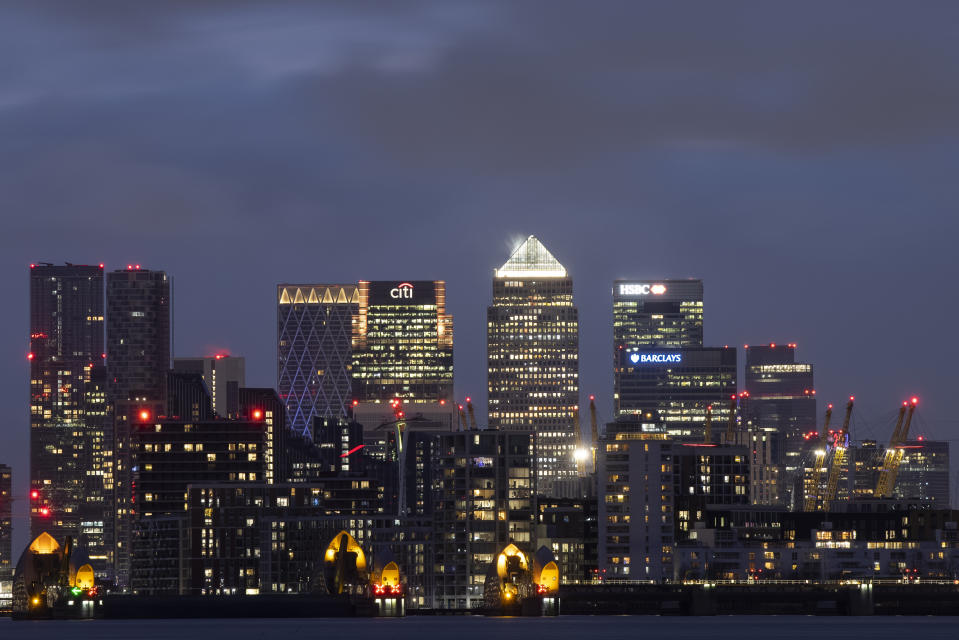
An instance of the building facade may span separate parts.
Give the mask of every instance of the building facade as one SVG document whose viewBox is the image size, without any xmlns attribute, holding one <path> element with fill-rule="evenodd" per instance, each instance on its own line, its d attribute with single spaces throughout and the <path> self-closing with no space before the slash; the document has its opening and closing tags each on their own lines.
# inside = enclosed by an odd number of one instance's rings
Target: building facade
<svg viewBox="0 0 959 640">
<path fill-rule="evenodd" d="M 446 313 L 446 286 L 444 281 L 360 281 L 358 313 L 353 335 L 353 400 L 362 403 L 387 403 L 397 398 L 407 405 L 443 403 L 453 403 L 453 317 Z"/>
<path fill-rule="evenodd" d="M 104 343 L 104 266 L 33 264 L 30 269 L 30 404 L 31 426 L 30 463 L 30 522 L 31 538 L 45 531 L 59 540 L 69 535 L 82 541 L 100 561 L 106 556 L 104 535 L 109 456 L 111 448 L 102 394 Z M 103 572 L 106 563 L 98 562 L 96 569 Z"/>
<path fill-rule="evenodd" d="M 749 504 L 749 461 L 746 447 L 672 441 L 667 439 L 660 423 L 645 424 L 638 419 L 632 422 L 620 421 L 609 424 L 598 455 L 597 474 L 601 489 L 598 510 L 598 572 L 605 579 L 625 579 L 662 581 L 672 578 L 675 544 L 685 535 L 695 514 L 709 504 Z"/>
<path fill-rule="evenodd" d="M 488 418 L 490 427 L 504 429 L 529 429 L 536 434 L 536 468 L 538 488 L 544 495 L 552 495 L 555 483 L 573 479 L 577 474 L 574 452 L 580 436 L 576 419 L 579 401 L 579 348 L 578 311 L 573 302 L 573 283 L 566 270 L 536 237 L 530 236 L 494 274 L 493 301 L 487 312 L 488 391 Z"/>
<path fill-rule="evenodd" d="M 13 569 L 12 554 L 12 469 L 8 465 L 0 464 L 0 601 L 12 598 L 12 573 Z"/>
<path fill-rule="evenodd" d="M 127 269 L 109 272 L 106 283 L 107 329 L 107 382 L 108 398 L 113 416 L 114 488 L 113 548 L 115 576 L 119 587 L 125 588 L 129 585 L 132 533 L 133 493 L 131 455 L 131 431 L 140 411 L 147 410 L 153 416 L 164 415 L 167 405 L 168 377 L 171 354 L 171 281 L 164 272 L 144 269 L 131 265 Z"/>
<path fill-rule="evenodd" d="M 533 471 L 534 434 L 530 431 L 504 431 L 488 429 L 481 431 L 462 431 L 440 435 L 435 460 L 440 471 L 436 507 L 433 512 L 436 550 L 435 571 L 435 606 L 439 608 L 462 609 L 482 606 L 487 571 L 495 556 L 510 541 L 531 553 L 535 533 L 536 477 Z"/>
<path fill-rule="evenodd" d="M 173 359 L 173 371 L 178 372 L 199 374 L 206 386 L 211 399 L 215 413 L 222 418 L 236 418 L 238 411 L 238 397 L 239 389 L 245 386 L 245 358 L 220 354 L 216 356 Z"/>
<path fill-rule="evenodd" d="M 614 364 L 618 358 L 618 351 L 654 347 L 703 347 L 703 280 L 689 279 L 668 279 L 663 280 L 615 280 L 613 288 L 613 310 Z"/>
<path fill-rule="evenodd" d="M 665 423 L 667 431 L 671 436 L 703 438 L 707 406 L 712 408 L 712 420 L 722 426 L 729 417 L 730 398 L 737 393 L 737 366 L 736 349 L 728 347 L 713 348 L 691 347 L 687 348 L 626 349 L 618 350 L 618 358 L 614 379 L 614 398 L 616 415 L 642 414 L 648 411 L 655 411 Z"/>
<path fill-rule="evenodd" d="M 352 400 L 352 353 L 353 327 L 359 308 L 359 292 L 356 284 L 279 284 L 277 290 L 277 390 L 286 407 L 287 426 L 299 434 L 308 435 L 314 416 L 325 417 L 345 416 Z"/>
</svg>

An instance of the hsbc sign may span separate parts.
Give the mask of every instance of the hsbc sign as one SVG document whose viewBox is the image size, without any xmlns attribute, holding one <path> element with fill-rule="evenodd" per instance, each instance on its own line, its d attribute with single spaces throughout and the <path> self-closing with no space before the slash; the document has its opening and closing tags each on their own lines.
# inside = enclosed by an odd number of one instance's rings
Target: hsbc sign
<svg viewBox="0 0 959 640">
<path fill-rule="evenodd" d="M 663 295 L 667 290 L 665 285 L 657 283 L 653 284 L 641 283 L 625 283 L 619 285 L 619 295 Z"/>
<path fill-rule="evenodd" d="M 391 289 L 389 292 L 390 297 L 394 299 L 413 299 L 413 284 L 406 282 L 404 282 Z"/>
</svg>

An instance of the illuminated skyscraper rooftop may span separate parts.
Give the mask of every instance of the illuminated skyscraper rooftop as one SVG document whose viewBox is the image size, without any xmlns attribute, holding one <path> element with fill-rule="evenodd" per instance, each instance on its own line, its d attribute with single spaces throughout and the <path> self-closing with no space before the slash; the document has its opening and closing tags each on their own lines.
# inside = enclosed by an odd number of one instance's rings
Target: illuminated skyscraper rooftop
<svg viewBox="0 0 959 640">
<path fill-rule="evenodd" d="M 521 278 L 538 277 L 567 277 L 567 271 L 534 235 L 530 235 L 511 255 L 505 264 L 494 273 L 497 278 L 509 277 Z"/>
</svg>

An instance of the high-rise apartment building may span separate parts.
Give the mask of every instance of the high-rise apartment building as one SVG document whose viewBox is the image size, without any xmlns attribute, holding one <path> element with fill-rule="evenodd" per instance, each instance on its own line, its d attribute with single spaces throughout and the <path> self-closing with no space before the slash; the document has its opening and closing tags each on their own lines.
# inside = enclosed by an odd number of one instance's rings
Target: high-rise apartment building
<svg viewBox="0 0 959 640">
<path fill-rule="evenodd" d="M 444 281 L 359 281 L 358 310 L 353 332 L 352 379 L 354 400 L 359 402 L 388 403 L 393 399 L 400 399 L 405 405 L 453 403 L 453 319 L 446 311 L 446 287 Z"/>
<path fill-rule="evenodd" d="M 173 359 L 173 372 L 194 373 L 200 374 L 210 396 L 216 415 L 222 418 L 236 418 L 238 410 L 238 397 L 239 389 L 245 386 L 245 358 L 219 354 L 214 356 L 202 357 L 182 357 Z"/>
<path fill-rule="evenodd" d="M 309 435 L 314 417 L 331 417 L 346 416 L 353 397 L 351 380 L 353 325 L 359 311 L 359 292 L 356 284 L 280 284 L 277 288 L 277 390 L 286 407 L 287 426 L 298 434 Z"/>
<path fill-rule="evenodd" d="M 141 411 L 147 411 L 155 417 L 166 412 L 171 350 L 171 281 L 164 272 L 144 269 L 131 265 L 127 269 L 110 272 L 107 277 L 107 380 L 108 398 L 113 411 L 114 477 L 114 566 L 116 579 L 121 588 L 128 587 L 132 537 L 133 485 L 130 445 L 131 430 Z"/>
<path fill-rule="evenodd" d="M 663 280 L 615 280 L 613 290 L 614 356 L 617 351 L 647 347 L 703 347 L 703 282 L 697 279 L 667 279 Z"/>
<path fill-rule="evenodd" d="M 96 372 L 102 362 L 104 347 L 104 289 L 103 266 L 33 264 L 30 268 L 30 413 L 31 417 L 30 494 L 31 538 L 46 531 L 59 540 L 69 535 L 81 541 L 98 560 L 105 555 L 103 544 L 104 516 L 104 467 L 111 447 L 105 441 L 106 417 L 102 394 L 102 375 Z M 97 571 L 106 568 L 98 563 Z"/>
<path fill-rule="evenodd" d="M 436 454 L 437 467 L 443 470 L 439 478 L 434 522 L 436 547 L 435 604 L 437 608 L 470 608 L 482 606 L 485 580 L 489 567 L 502 548 L 512 542 L 529 553 L 533 543 L 536 507 L 536 478 L 533 472 L 534 436 L 531 431 L 503 431 L 488 429 L 481 431 L 463 431 L 441 434 Z"/>
<path fill-rule="evenodd" d="M 539 491 L 546 495 L 554 493 L 554 483 L 577 477 L 573 453 L 579 436 L 576 418 L 579 390 L 578 335 L 578 309 L 574 306 L 572 280 L 566 270 L 535 236 L 529 236 L 500 269 L 495 270 L 493 281 L 493 302 L 487 312 L 488 388 L 488 411 L 489 427 L 507 430 L 512 428 L 534 430 L 536 437 L 536 470 Z"/>
<path fill-rule="evenodd" d="M 723 425 L 728 418 L 730 397 L 737 392 L 736 380 L 737 368 L 736 349 L 726 347 L 714 348 L 695 347 L 691 348 L 628 349 L 618 350 L 618 358 L 614 379 L 615 384 L 614 397 L 616 416 L 640 414 L 650 411 L 658 413 L 671 436 L 702 438 L 707 408 L 711 406 L 713 420 Z"/>
<path fill-rule="evenodd" d="M 12 469 L 4 464 L 0 464 L 0 600 L 12 597 L 11 586 L 13 566 L 12 559 Z"/>
</svg>

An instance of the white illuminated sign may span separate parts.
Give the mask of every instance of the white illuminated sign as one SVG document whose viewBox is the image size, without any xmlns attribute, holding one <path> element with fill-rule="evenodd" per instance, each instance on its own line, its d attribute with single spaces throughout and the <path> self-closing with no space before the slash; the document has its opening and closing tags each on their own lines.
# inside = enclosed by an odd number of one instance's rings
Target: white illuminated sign
<svg viewBox="0 0 959 640">
<path fill-rule="evenodd" d="M 645 354 L 633 353 L 628 357 L 633 364 L 642 364 L 654 363 L 658 364 L 671 363 L 682 363 L 682 355 L 678 353 L 669 354 L 657 353 Z"/>
<path fill-rule="evenodd" d="M 619 285 L 619 295 L 661 295 L 665 293 L 667 289 L 663 284 L 628 283 Z"/>
<path fill-rule="evenodd" d="M 396 299 L 413 299 L 413 285 L 409 283 L 402 283 L 390 290 L 390 297 Z"/>
</svg>

